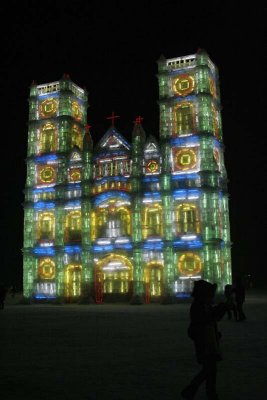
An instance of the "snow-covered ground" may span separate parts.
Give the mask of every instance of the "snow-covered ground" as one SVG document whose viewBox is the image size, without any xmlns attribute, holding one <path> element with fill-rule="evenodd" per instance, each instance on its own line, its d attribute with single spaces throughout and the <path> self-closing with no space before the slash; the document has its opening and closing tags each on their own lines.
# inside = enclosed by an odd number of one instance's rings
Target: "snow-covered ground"
<svg viewBox="0 0 267 400">
<path fill-rule="evenodd" d="M 195 361 L 192 343 L 186 333 L 188 322 L 190 304 L 159 305 L 126 305 L 122 304 L 86 305 L 12 305 L 12 300 L 8 299 L 5 309 L 0 311 L 1 339 L 0 359 L 1 363 L 0 386 L 0 400 L 89 400 L 181 400 L 180 391 L 200 368 Z M 218 324 L 222 334 L 222 347 L 225 359 L 218 365 L 218 392 L 221 400 L 267 400 L 267 295 L 251 289 L 248 294 L 244 309 L 248 320 L 240 323 L 224 319 Z M 203 387 L 196 398 L 200 400 L 206 398 Z"/>
</svg>

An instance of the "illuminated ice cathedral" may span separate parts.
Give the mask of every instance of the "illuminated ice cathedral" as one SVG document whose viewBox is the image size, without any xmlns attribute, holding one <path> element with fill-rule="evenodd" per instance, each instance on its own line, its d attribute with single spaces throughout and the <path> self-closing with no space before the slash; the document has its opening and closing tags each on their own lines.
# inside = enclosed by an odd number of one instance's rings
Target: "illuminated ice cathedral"
<svg viewBox="0 0 267 400">
<path fill-rule="evenodd" d="M 99 142 L 93 145 L 87 122 L 87 93 L 75 84 L 65 74 L 60 81 L 40 85 L 32 84 L 30 89 L 29 106 L 27 169 L 24 210 L 25 214 L 23 258 L 24 256 L 24 297 L 37 299 L 58 298 L 68 301 L 92 299 L 97 303 L 122 300 L 131 301 L 138 299 L 147 303 L 180 296 L 191 291 L 194 280 L 202 278 L 217 283 L 221 290 L 226 283 L 231 283 L 231 251 L 226 170 L 224 164 L 218 73 L 215 66 L 204 51 L 198 51 L 195 55 L 166 59 L 162 56 L 158 62 L 159 102 L 160 116 L 158 140 L 150 132 L 146 135 L 138 116 L 133 127 L 131 144 L 115 127 L 113 117 L 111 126 Z"/>
</svg>

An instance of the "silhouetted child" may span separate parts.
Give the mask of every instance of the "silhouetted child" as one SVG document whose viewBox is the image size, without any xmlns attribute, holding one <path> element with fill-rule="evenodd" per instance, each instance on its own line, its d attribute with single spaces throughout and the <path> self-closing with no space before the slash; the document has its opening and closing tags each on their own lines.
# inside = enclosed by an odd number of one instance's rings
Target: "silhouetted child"
<svg viewBox="0 0 267 400">
<path fill-rule="evenodd" d="M 217 284 L 212 284 L 204 280 L 194 281 L 194 288 L 192 294 L 194 300 L 190 308 L 190 317 L 191 321 L 188 330 L 188 335 L 194 342 L 197 362 L 202 365 L 202 370 L 195 376 L 191 382 L 181 393 L 183 398 L 189 400 L 193 400 L 196 393 L 201 384 L 205 381 L 206 383 L 206 392 L 209 400 L 217 400 L 218 398 L 216 391 L 217 362 L 222 359 L 219 347 L 219 340 L 221 336 L 217 328 L 217 321 L 221 319 L 227 310 L 227 307 L 225 303 L 221 303 L 215 306 L 213 304 L 215 293 L 217 288 Z"/>
<path fill-rule="evenodd" d="M 235 301 L 233 288 L 232 285 L 228 284 L 226 284 L 224 290 L 224 294 L 226 302 L 228 308 L 227 310 L 228 320 L 231 320 L 232 318 L 232 313 L 233 315 L 235 320 L 237 320 L 237 309 Z"/>
<path fill-rule="evenodd" d="M 234 293 L 237 310 L 237 319 L 238 321 L 242 321 L 246 320 L 246 317 L 243 310 L 243 304 L 245 301 L 245 286 L 243 285 L 241 277 L 237 277 L 235 280 L 235 282 L 233 290 Z"/>
</svg>

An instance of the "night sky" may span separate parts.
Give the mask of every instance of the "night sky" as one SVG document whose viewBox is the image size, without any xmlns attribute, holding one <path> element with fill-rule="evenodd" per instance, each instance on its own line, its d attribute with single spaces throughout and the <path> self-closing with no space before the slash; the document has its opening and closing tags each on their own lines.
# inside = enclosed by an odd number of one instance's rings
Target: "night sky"
<svg viewBox="0 0 267 400">
<path fill-rule="evenodd" d="M 7 4 L 1 3 L 0 9 L 2 18 L 1 36 L 1 104 L 2 130 L 1 164 L 2 178 L 1 236 L 2 256 L 0 266 L 0 280 L 22 287 L 22 274 L 23 190 L 25 185 L 29 86 L 34 79 L 39 84 L 59 80 L 66 72 L 76 84 L 87 89 L 89 102 L 88 119 L 95 144 L 110 126 L 106 118 L 113 111 L 120 116 L 116 123 L 117 129 L 130 141 L 134 118 L 138 115 L 144 116 L 143 125 L 146 133 L 158 137 L 159 121 L 157 66 L 156 62 L 162 54 L 167 58 L 193 54 L 200 48 L 205 49 L 219 70 L 222 108 L 222 116 L 225 151 L 225 162 L 229 180 L 230 208 L 233 268 L 234 273 L 252 273 L 258 285 L 267 281 L 266 240 L 266 107 L 265 101 L 266 81 L 266 6 L 260 6 L 260 2 L 254 1 L 252 6 L 233 6 L 234 2 L 221 1 L 201 2 L 164 0 L 136 2 L 120 1 L 16 1 L 10 0 Z"/>
</svg>

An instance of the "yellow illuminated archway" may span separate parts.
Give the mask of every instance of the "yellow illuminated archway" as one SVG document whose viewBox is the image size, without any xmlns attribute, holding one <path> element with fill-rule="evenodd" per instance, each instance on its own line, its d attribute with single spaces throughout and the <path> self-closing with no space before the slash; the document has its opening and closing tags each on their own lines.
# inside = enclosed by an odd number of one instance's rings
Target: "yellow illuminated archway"
<svg viewBox="0 0 267 400">
<path fill-rule="evenodd" d="M 162 207 L 160 204 L 156 203 L 157 204 L 150 204 L 146 206 L 143 210 L 142 214 L 143 228 L 142 230 L 143 234 L 143 238 L 145 239 L 151 236 L 162 236 L 163 232 L 162 213 Z"/>
<path fill-rule="evenodd" d="M 71 147 L 72 149 L 75 145 L 76 146 L 81 150 L 82 150 L 83 141 L 82 134 L 80 128 L 76 125 L 75 124 L 72 128 L 71 137 Z"/>
<path fill-rule="evenodd" d="M 79 210 L 74 210 L 69 212 L 66 216 L 65 221 L 65 241 L 67 242 L 72 241 L 76 242 L 81 240 L 81 224 L 82 226 L 81 211 Z"/>
<path fill-rule="evenodd" d="M 37 239 L 40 240 L 53 240 L 55 237 L 55 218 L 54 213 L 50 212 L 42 212 L 38 214 L 37 233 Z"/>
<path fill-rule="evenodd" d="M 82 265 L 71 264 L 66 267 L 65 271 L 64 280 L 64 287 L 65 297 L 71 298 L 75 297 L 79 297 L 81 294 L 82 274 Z"/>
<path fill-rule="evenodd" d="M 42 127 L 40 140 L 41 148 L 41 152 L 44 153 L 49 152 L 53 152 L 57 150 L 56 141 L 56 128 L 54 124 L 50 123 L 47 123 Z"/>
<path fill-rule="evenodd" d="M 144 269 L 144 278 L 145 288 L 146 302 L 148 302 L 151 295 L 153 297 L 161 296 L 162 292 L 163 284 L 163 265 L 157 261 L 152 261 L 147 264 L 146 265 Z"/>
<path fill-rule="evenodd" d="M 183 203 L 179 205 L 178 205 L 175 210 L 176 232 L 178 234 L 193 233 L 199 234 L 200 232 L 200 222 L 199 211 L 198 207 L 194 204 L 188 203 Z"/>
<path fill-rule="evenodd" d="M 105 207 L 99 207 L 94 211 L 92 213 L 92 230 L 91 228 L 92 236 L 92 240 L 95 240 L 96 238 L 103 237 L 114 238 L 122 236 L 127 236 L 131 235 L 131 213 L 128 207 L 125 205 L 116 206 L 116 200 L 112 199 L 105 204 Z"/>
<path fill-rule="evenodd" d="M 100 296 L 104 294 L 113 293 L 125 294 L 128 293 L 132 290 L 133 272 L 133 267 L 131 261 L 125 256 L 120 255 L 112 253 L 111 254 L 98 261 L 95 268 L 95 284 L 96 292 Z"/>
<path fill-rule="evenodd" d="M 174 110 L 175 130 L 175 134 L 176 134 L 180 135 L 194 132 L 195 128 L 194 123 L 194 111 L 193 104 L 190 102 L 182 102 L 175 106 Z"/>
</svg>

